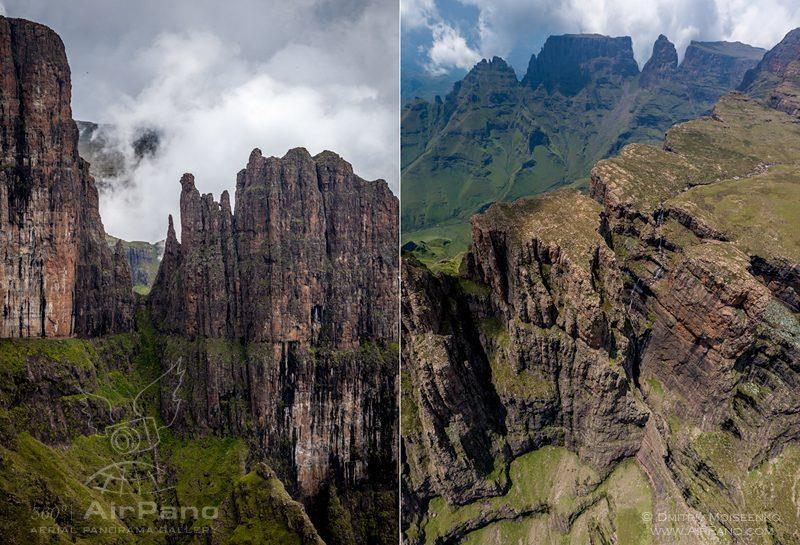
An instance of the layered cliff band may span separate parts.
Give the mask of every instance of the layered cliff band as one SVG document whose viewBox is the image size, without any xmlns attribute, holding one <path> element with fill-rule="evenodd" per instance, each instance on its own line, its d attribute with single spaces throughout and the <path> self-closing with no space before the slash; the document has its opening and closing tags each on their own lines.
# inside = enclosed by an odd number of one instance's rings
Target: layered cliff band
<svg viewBox="0 0 800 545">
<path fill-rule="evenodd" d="M 627 1 L 339 0 L 205 2 L 0 1 L 0 545 L 78 544 L 215 545 L 800 545 L 800 5 L 792 0 Z"/>
</svg>

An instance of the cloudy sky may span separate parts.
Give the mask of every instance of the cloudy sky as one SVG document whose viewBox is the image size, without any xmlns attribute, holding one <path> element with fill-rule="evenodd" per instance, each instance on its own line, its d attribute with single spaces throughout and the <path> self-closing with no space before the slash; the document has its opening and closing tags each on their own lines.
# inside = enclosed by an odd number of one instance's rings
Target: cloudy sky
<svg viewBox="0 0 800 545">
<path fill-rule="evenodd" d="M 245 166 L 250 151 L 258 146 L 264 154 L 281 156 L 292 147 L 304 146 L 313 154 L 330 148 L 352 163 L 357 174 L 367 179 L 385 178 L 396 192 L 398 185 L 399 114 L 398 109 L 398 0 L 293 0 L 289 2 L 254 0 L 136 0 L 0 0 L 0 13 L 44 23 L 58 32 L 64 41 L 72 72 L 74 118 L 114 124 L 123 137 L 142 127 L 159 128 L 165 144 L 155 158 L 141 162 L 133 174 L 133 185 L 127 189 L 101 195 L 101 213 L 107 232 L 123 238 L 155 241 L 164 237 L 168 213 L 177 213 L 181 173 L 193 172 L 199 191 L 219 194 L 223 189 L 234 190 L 236 173 Z"/>
<path fill-rule="evenodd" d="M 512 64 L 520 77 L 524 74 L 531 53 L 538 53 L 548 35 L 555 34 L 592 32 L 616 36 L 627 35 L 632 37 L 637 60 L 641 66 L 648 59 L 657 35 L 664 33 L 675 43 L 680 57 L 691 40 L 710 41 L 723 40 L 738 41 L 766 48 L 774 46 L 790 30 L 800 26 L 800 3 L 796 0 L 418 0 L 402 0 L 403 74 L 418 67 L 431 76 L 464 72 L 480 59 L 501 56 Z"/>
</svg>

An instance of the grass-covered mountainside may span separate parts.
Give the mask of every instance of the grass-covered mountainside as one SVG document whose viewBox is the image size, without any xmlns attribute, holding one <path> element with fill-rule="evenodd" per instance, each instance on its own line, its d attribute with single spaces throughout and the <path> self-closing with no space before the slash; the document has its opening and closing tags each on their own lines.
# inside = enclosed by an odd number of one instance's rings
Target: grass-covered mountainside
<svg viewBox="0 0 800 545">
<path fill-rule="evenodd" d="M 777 48 L 786 62 L 762 62 L 751 77 L 756 81 L 778 81 L 767 94 L 726 94 L 707 116 L 672 127 L 661 147 L 633 144 L 592 168 L 588 196 L 572 188 L 510 203 L 497 203 L 472 219 L 470 250 L 450 268 L 436 272 L 408 253 L 403 265 L 403 531 L 409 543 L 543 544 L 783 544 L 800 542 L 800 395 L 800 214 L 800 127 L 796 113 L 780 106 L 793 98 L 781 76 L 800 54 L 793 31 Z"/>
<path fill-rule="evenodd" d="M 0 536 L 8 544 L 69 543 L 273 543 L 322 544 L 302 505 L 294 501 L 267 465 L 253 461 L 245 438 L 175 433 L 158 409 L 163 365 L 163 340 L 156 335 L 145 312 L 139 314 L 136 331 L 95 339 L 34 339 L 0 340 L 0 432 L 3 441 L 0 450 Z M 135 442 L 124 443 L 108 427 L 150 417 L 158 428 L 157 434 L 139 436 L 141 452 L 128 454 Z M 139 506 L 157 513 L 139 517 Z M 135 434 L 145 429 L 129 423 Z"/>
<path fill-rule="evenodd" d="M 715 42 L 691 42 L 680 65 L 674 46 L 662 35 L 654 45 L 652 57 L 640 71 L 634 59 L 630 38 L 612 38 L 595 35 L 550 36 L 538 56 L 534 55 L 521 82 L 509 65 L 499 58 L 481 61 L 443 100 L 437 97 L 432 103 L 421 99 L 410 101 L 402 111 L 401 134 L 402 154 L 403 242 L 423 261 L 441 267 L 450 258 L 466 250 L 469 241 L 469 217 L 497 201 L 510 201 L 568 185 L 586 188 L 590 169 L 597 160 L 615 154 L 628 142 L 655 143 L 672 124 L 706 114 L 720 96 L 738 86 L 746 70 L 756 65 L 765 51 L 739 43 Z"/>
</svg>

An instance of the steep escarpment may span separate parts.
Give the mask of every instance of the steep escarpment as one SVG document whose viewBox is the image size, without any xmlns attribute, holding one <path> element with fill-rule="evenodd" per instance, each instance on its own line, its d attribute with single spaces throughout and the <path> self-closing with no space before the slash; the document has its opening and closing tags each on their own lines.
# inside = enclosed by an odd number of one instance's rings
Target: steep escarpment
<svg viewBox="0 0 800 545">
<path fill-rule="evenodd" d="M 397 352 L 397 201 L 383 181 L 367 182 L 354 175 L 351 165 L 331 151 L 313 157 L 303 149 L 291 149 L 283 158 L 267 157 L 254 150 L 245 169 L 238 173 L 234 213 L 226 191 L 217 203 L 210 194 L 201 195 L 189 173 L 181 178 L 179 243 L 171 217 L 164 254 L 149 300 L 153 319 L 163 338 L 162 352 L 167 359 L 183 358 L 189 379 L 182 386 L 187 404 L 179 408 L 169 396 L 161 399 L 176 428 L 188 433 L 219 433 L 248 437 L 253 455 L 269 461 L 292 494 L 304 499 L 314 512 L 326 511 L 318 506 L 332 487 L 338 488 L 346 511 L 351 512 L 358 542 L 368 542 L 385 529 L 364 530 L 362 522 L 376 507 L 357 508 L 363 494 L 395 491 L 397 408 L 396 400 Z"/>
<path fill-rule="evenodd" d="M 472 219 L 472 243 L 457 275 L 432 272 L 411 257 L 403 263 L 403 392 L 404 531 L 409 543 L 570 542 L 666 543 L 790 543 L 796 541 L 797 513 L 792 488 L 800 462 L 800 399 L 796 394 L 800 373 L 800 324 L 797 317 L 798 217 L 793 204 L 800 196 L 800 129 L 792 116 L 743 94 L 725 95 L 709 116 L 673 127 L 661 148 L 632 144 L 591 170 L 590 196 L 563 190 L 509 204 L 496 204 Z M 480 399 L 475 411 L 458 399 Z"/>
<path fill-rule="evenodd" d="M 768 52 L 757 66 L 748 71 L 740 85 L 739 89 L 766 102 L 770 106 L 796 116 L 800 110 L 800 61 L 797 56 L 800 51 L 800 29 L 795 29 L 787 34 L 780 44 Z"/>
<path fill-rule="evenodd" d="M 414 241 L 416 257 L 436 267 L 448 267 L 447 260 L 466 250 L 469 243 L 469 217 L 496 202 L 508 202 L 568 185 L 585 188 L 594 162 L 617 153 L 630 142 L 650 143 L 660 141 L 670 125 L 706 114 L 721 95 L 737 87 L 746 69 L 754 67 L 765 51 L 739 43 L 717 42 L 691 42 L 680 65 L 674 45 L 663 35 L 654 43 L 653 55 L 639 73 L 630 38 L 580 34 L 549 37 L 539 54 L 531 57 L 527 72 L 519 82 L 512 69 L 500 58 L 480 62 L 444 99 L 411 101 L 402 112 L 401 135 L 404 202 L 402 217 L 404 242 Z"/>
<path fill-rule="evenodd" d="M 716 101 L 722 94 L 735 88 L 742 82 L 745 72 L 761 60 L 765 53 L 763 49 L 754 47 L 738 42 L 700 42 L 692 41 L 686 50 L 680 68 L 682 79 L 691 83 L 691 99 Z"/>
<path fill-rule="evenodd" d="M 534 89 L 542 85 L 550 92 L 557 91 L 567 96 L 574 95 L 599 72 L 608 77 L 618 77 L 635 76 L 638 72 L 638 67 L 632 55 L 632 43 L 630 37 L 609 38 L 603 35 L 575 35 L 549 36 L 540 53 L 531 57 L 527 72 L 522 81 Z"/>
<path fill-rule="evenodd" d="M 69 68 L 61 39 L 47 27 L 22 20 L 0 17 L 0 62 L 3 66 L 0 81 L 0 137 L 2 141 L 0 164 L 0 245 L 3 249 L 0 284 L 3 305 L 1 337 L 43 337 L 92 336 L 130 329 L 132 319 L 130 276 L 108 247 L 98 209 L 98 194 L 88 164 L 77 154 L 78 130 L 71 117 L 70 100 L 71 93 Z"/>
<path fill-rule="evenodd" d="M 562 527 L 551 535 L 573 531 L 570 522 L 586 510 L 608 510 L 608 498 L 600 493 L 621 460 L 637 454 L 649 413 L 636 394 L 631 378 L 638 347 L 627 319 L 622 294 L 623 281 L 615 257 L 600 234 L 600 205 L 574 190 L 560 190 L 531 200 L 495 205 L 473 220 L 473 244 L 458 278 L 434 274 L 411 257 L 403 266 L 403 421 L 405 485 L 404 512 L 404 528 L 412 543 L 459 542 L 505 520 L 522 525 L 537 518 L 543 526 Z M 549 493 L 523 483 L 539 477 L 562 487 L 572 505 L 559 505 Z M 571 472 L 583 474 L 581 486 L 572 488 Z M 488 501 L 496 506 L 477 515 L 475 507 Z M 434 525 L 433 517 L 452 519 L 452 523 Z M 567 212 L 573 221 L 562 222 Z"/>
<path fill-rule="evenodd" d="M 9 543 L 208 543 L 387 544 L 397 540 L 397 494 L 397 201 L 384 181 L 368 182 L 355 176 L 350 165 L 329 151 L 312 158 L 305 150 L 292 150 L 283 158 L 264 158 L 257 150 L 238 177 L 235 214 L 226 192 L 219 203 L 197 191 L 191 174 L 182 177 L 180 243 L 171 220 L 152 296 L 138 298 L 134 325 L 131 267 L 139 284 L 145 279 L 135 266 L 153 257 L 152 247 L 106 237 L 99 219 L 95 184 L 78 152 L 78 131 L 69 111 L 69 75 L 62 43 L 52 31 L 34 23 L 0 18 L 0 62 L 4 62 L 0 86 L 3 156 L 0 174 L 0 237 L 5 261 L 0 276 L 4 305 L 2 337 L 0 346 L 0 537 Z M 141 140 L 141 155 L 157 151 L 156 135 Z"/>
<path fill-rule="evenodd" d="M 652 54 L 650 58 L 645 64 L 642 69 L 640 77 L 640 82 L 642 86 L 647 87 L 655 86 L 661 81 L 673 79 L 678 68 L 678 56 L 674 44 L 671 43 L 667 37 L 662 34 L 659 36 L 654 44 Z"/>
</svg>

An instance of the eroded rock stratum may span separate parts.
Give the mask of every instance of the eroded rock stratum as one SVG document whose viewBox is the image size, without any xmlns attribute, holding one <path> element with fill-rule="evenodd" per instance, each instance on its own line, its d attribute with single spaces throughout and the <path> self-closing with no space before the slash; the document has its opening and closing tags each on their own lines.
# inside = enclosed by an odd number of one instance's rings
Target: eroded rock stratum
<svg viewBox="0 0 800 545">
<path fill-rule="evenodd" d="M 496 204 L 472 220 L 472 243 L 457 275 L 432 272 L 413 258 L 404 259 L 402 329 L 403 528 L 408 543 L 796 543 L 799 538 L 797 483 L 800 478 L 800 325 L 798 321 L 800 197 L 800 130 L 788 85 L 773 82 L 791 71 L 798 54 L 795 31 L 756 68 L 750 80 L 773 83 L 773 90 L 723 96 L 711 115 L 672 127 L 662 148 L 631 144 L 593 168 L 589 195 L 566 189 L 509 204 Z M 743 522 L 731 518 L 739 513 L 760 517 Z"/>
<path fill-rule="evenodd" d="M 397 542 L 398 360 L 398 201 L 383 180 L 367 181 L 355 175 L 350 164 L 330 151 L 313 156 L 298 147 L 279 159 L 254 150 L 236 180 L 235 209 L 226 191 L 217 200 L 198 191 L 191 173 L 175 181 L 175 198 L 180 200 L 180 242 L 171 218 L 163 255 L 151 294 L 134 298 L 124 242 L 117 240 L 112 254 L 100 220 L 95 183 L 77 149 L 78 132 L 70 110 L 70 74 L 62 42 L 52 30 L 32 22 L 0 17 L 0 295 L 4 299 L 0 345 L 0 536 L 2 543 L 203 543 L 388 544 Z M 168 509 L 216 508 L 219 516 L 211 520 L 196 516 L 172 518 L 137 511 L 142 503 Z"/>
<path fill-rule="evenodd" d="M 130 329 L 132 321 L 132 296 L 130 292 L 130 275 L 123 256 L 115 256 L 108 247 L 98 209 L 98 196 L 89 166 L 77 153 L 78 129 L 72 118 L 70 105 L 71 91 L 69 68 L 61 39 L 49 28 L 27 21 L 2 17 L 0 23 L 0 133 L 3 139 L 0 154 L 0 246 L 2 250 L 0 272 L 0 296 L 3 302 L 0 337 L 55 337 L 100 335 Z"/>
</svg>

